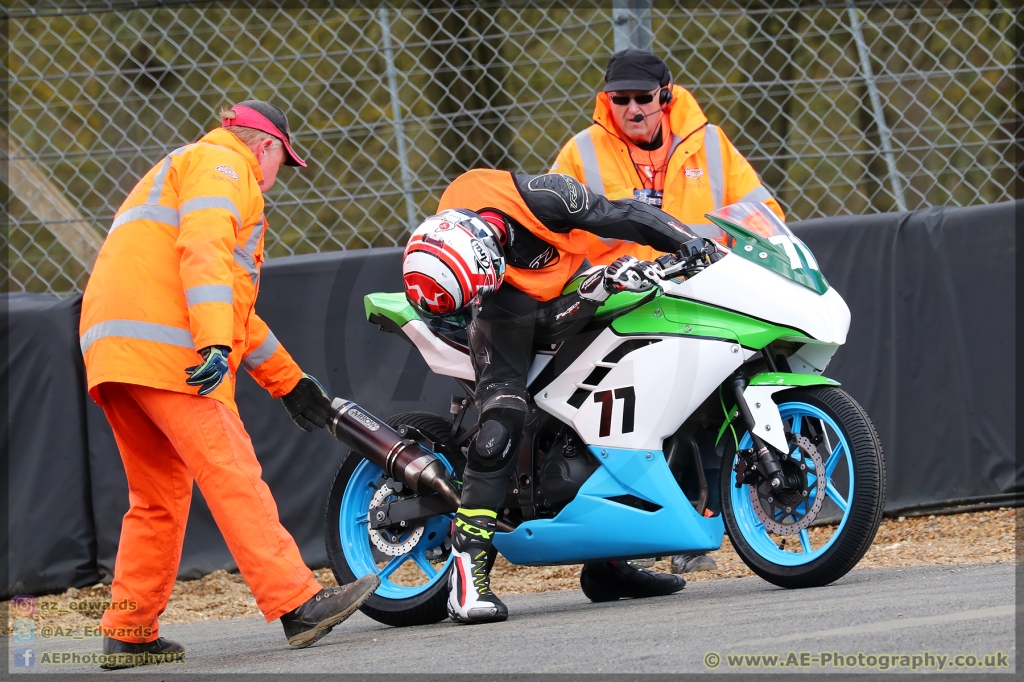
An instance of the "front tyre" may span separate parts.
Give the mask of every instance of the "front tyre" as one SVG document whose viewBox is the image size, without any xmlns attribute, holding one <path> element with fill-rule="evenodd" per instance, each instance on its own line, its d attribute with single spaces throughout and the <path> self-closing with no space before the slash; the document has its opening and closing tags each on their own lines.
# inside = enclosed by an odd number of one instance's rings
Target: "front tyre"
<svg viewBox="0 0 1024 682">
<path fill-rule="evenodd" d="M 325 538 L 329 562 L 339 584 L 348 584 L 365 575 L 376 572 L 382 583 L 360 608 L 368 616 L 382 623 L 396 627 L 430 624 L 447 618 L 448 574 L 453 563 L 450 553 L 450 530 L 453 513 L 435 516 L 414 527 L 372 531 L 368 521 L 369 509 L 398 499 L 402 495 L 391 490 L 382 469 L 350 451 L 342 462 L 328 498 L 325 522 Z M 403 425 L 413 427 L 436 443 L 446 442 L 453 424 L 440 417 L 425 413 L 412 412 L 400 414 L 385 421 L 396 430 Z M 436 452 L 450 472 L 460 479 L 464 465 L 460 453 Z"/>
<path fill-rule="evenodd" d="M 881 445 L 869 417 L 854 399 L 837 387 L 823 386 L 785 390 L 775 395 L 789 441 L 794 444 L 782 464 L 802 480 L 802 488 L 773 495 L 767 482 L 753 488 L 747 484 L 736 487 L 738 456 L 728 448 L 722 467 L 721 494 L 724 521 L 732 544 L 745 564 L 760 577 L 783 588 L 800 588 L 822 586 L 840 579 L 858 563 L 874 540 L 883 512 L 885 471 Z M 752 448 L 750 433 L 742 432 L 737 450 Z M 832 525 L 807 528 L 815 520 L 836 522 Z"/>
</svg>

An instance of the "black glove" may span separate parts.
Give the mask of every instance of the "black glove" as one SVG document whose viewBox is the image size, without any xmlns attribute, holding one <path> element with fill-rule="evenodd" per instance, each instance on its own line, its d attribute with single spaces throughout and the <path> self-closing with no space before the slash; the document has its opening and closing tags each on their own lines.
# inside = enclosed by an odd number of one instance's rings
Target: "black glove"
<svg viewBox="0 0 1024 682">
<path fill-rule="evenodd" d="M 203 362 L 199 365 L 185 368 L 185 373 L 189 375 L 186 384 L 200 387 L 198 395 L 205 396 L 217 388 L 229 371 L 228 358 L 231 348 L 224 346 L 208 346 L 198 351 L 203 358 Z"/>
<path fill-rule="evenodd" d="M 294 388 L 286 395 L 282 396 L 281 400 L 293 421 L 306 432 L 311 432 L 313 427 L 322 428 L 326 426 L 331 407 L 331 402 L 326 392 L 317 380 L 311 376 L 305 373 Z"/>
</svg>

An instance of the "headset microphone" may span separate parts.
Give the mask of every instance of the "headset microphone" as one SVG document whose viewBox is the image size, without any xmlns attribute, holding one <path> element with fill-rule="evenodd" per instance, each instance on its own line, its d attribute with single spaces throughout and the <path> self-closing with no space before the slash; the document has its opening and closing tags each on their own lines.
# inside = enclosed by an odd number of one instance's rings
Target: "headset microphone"
<svg viewBox="0 0 1024 682">
<path fill-rule="evenodd" d="M 633 117 L 632 121 L 636 123 L 640 123 L 644 120 L 645 116 L 643 113 L 638 113 Z"/>
</svg>

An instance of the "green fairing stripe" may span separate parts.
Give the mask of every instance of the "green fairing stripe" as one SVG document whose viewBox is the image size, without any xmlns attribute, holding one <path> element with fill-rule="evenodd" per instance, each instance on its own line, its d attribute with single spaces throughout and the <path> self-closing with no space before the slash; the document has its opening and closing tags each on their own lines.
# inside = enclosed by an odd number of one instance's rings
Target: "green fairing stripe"
<svg viewBox="0 0 1024 682">
<path fill-rule="evenodd" d="M 806 338 L 805 334 L 795 329 L 779 326 L 738 313 L 693 301 L 667 296 L 660 296 L 652 301 L 614 320 L 611 324 L 613 331 L 622 334 L 667 334 L 734 341 L 747 348 L 759 349 L 776 340 L 785 337 Z"/>
<path fill-rule="evenodd" d="M 404 293 L 372 293 L 364 296 L 364 306 L 367 319 L 375 313 L 393 320 L 400 327 L 415 319 L 419 319 L 415 311 L 408 301 Z"/>
<path fill-rule="evenodd" d="M 751 379 L 749 385 L 754 386 L 795 386 L 793 387 L 824 385 L 839 386 L 840 383 L 832 379 L 818 375 L 813 374 L 795 373 L 767 372 L 756 375 Z"/>
</svg>

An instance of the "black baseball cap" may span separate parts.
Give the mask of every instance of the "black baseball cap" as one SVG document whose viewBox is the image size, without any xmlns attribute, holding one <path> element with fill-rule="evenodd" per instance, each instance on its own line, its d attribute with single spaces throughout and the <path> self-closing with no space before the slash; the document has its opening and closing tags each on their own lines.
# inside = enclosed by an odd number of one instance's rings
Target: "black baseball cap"
<svg viewBox="0 0 1024 682">
<path fill-rule="evenodd" d="M 296 153 L 292 147 L 292 139 L 286 115 L 279 107 L 268 102 L 256 100 L 248 100 L 235 105 L 230 109 L 231 114 L 222 120 L 222 127 L 241 126 L 248 127 L 265 132 L 278 138 L 283 142 L 286 152 L 285 165 L 303 167 L 307 165 Z"/>
<path fill-rule="evenodd" d="M 672 80 L 666 63 L 652 52 L 634 48 L 630 48 L 614 54 L 609 58 L 605 74 L 604 92 L 623 91 L 648 91 L 667 86 Z"/>
</svg>

